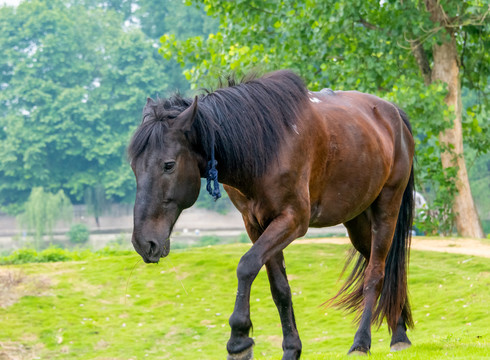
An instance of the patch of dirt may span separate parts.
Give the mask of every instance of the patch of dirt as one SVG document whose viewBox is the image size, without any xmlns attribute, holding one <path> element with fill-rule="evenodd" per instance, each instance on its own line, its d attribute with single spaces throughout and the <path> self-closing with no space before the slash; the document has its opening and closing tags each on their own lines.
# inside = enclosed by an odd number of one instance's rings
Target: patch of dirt
<svg viewBox="0 0 490 360">
<path fill-rule="evenodd" d="M 485 240 L 475 239 L 449 238 L 442 239 L 420 238 L 414 238 L 412 241 L 412 249 L 430 251 L 442 252 L 475 256 L 490 258 L 490 242 Z"/>
<path fill-rule="evenodd" d="M 490 258 L 490 241 L 475 239 L 451 238 L 446 238 L 442 239 L 421 237 L 414 237 L 412 240 L 411 249 L 414 250 L 430 251 L 460 254 Z M 316 239 L 303 239 L 293 242 L 293 244 L 319 244 L 323 243 L 332 244 L 349 244 L 350 240 L 347 238 L 320 238 Z"/>
<path fill-rule="evenodd" d="M 0 360 L 29 360 L 38 358 L 36 354 L 40 349 L 42 345 L 39 346 L 39 350 L 36 345 L 34 348 L 29 347 L 19 343 L 13 342 L 0 342 Z"/>
<path fill-rule="evenodd" d="M 110 344 L 111 343 L 106 342 L 105 340 L 101 339 L 101 340 L 97 342 L 97 343 L 94 347 L 94 349 L 99 350 L 103 350 L 108 348 Z"/>
<path fill-rule="evenodd" d="M 266 341 L 271 344 L 272 344 L 277 348 L 281 348 L 283 339 L 282 336 L 276 335 L 269 335 L 271 336 L 267 336 L 267 340 Z"/>
<path fill-rule="evenodd" d="M 46 296 L 51 286 L 51 282 L 48 277 L 42 276 L 27 275 L 20 270 L 14 270 L 6 268 L 0 268 L 0 307 L 6 308 L 16 303 L 21 298 L 24 296 Z"/>
</svg>

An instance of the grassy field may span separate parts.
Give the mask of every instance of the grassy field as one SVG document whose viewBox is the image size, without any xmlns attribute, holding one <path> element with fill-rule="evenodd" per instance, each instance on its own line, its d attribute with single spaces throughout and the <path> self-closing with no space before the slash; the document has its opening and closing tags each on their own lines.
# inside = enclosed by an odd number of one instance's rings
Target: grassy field
<svg viewBox="0 0 490 360">
<path fill-rule="evenodd" d="M 137 255 L 111 256 L 86 261 L 0 266 L 1 287 L 0 330 L 0 359 L 16 358 L 21 359 L 173 359 L 226 359 L 225 345 L 229 335 L 228 318 L 232 311 L 236 287 L 235 269 L 240 257 L 248 247 L 245 243 L 175 251 L 158 265 L 145 265 Z M 402 353 L 389 353 L 390 338 L 385 325 L 373 333 L 372 359 L 379 359 L 479 359 L 490 358 L 490 259 L 458 255 L 412 251 L 410 271 L 410 289 L 416 329 L 408 333 L 414 345 Z M 341 286 L 338 280 L 347 246 L 322 244 L 295 244 L 286 249 L 286 260 L 298 325 L 303 344 L 303 359 L 320 359 L 343 358 L 351 344 L 355 330 L 351 316 L 338 310 L 319 306 Z M 252 287 L 251 310 L 254 331 L 256 359 L 279 359 L 281 355 L 281 330 L 277 313 L 270 295 L 266 274 L 263 269 Z"/>
</svg>

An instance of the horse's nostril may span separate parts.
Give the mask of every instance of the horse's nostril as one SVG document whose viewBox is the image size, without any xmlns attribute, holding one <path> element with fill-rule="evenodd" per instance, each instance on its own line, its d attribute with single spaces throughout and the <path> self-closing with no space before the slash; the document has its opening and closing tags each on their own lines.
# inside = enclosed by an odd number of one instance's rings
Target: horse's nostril
<svg viewBox="0 0 490 360">
<path fill-rule="evenodd" d="M 158 246 L 157 242 L 151 240 L 150 242 L 149 240 L 149 246 L 150 244 L 148 255 L 151 256 L 155 254 L 158 250 Z"/>
</svg>

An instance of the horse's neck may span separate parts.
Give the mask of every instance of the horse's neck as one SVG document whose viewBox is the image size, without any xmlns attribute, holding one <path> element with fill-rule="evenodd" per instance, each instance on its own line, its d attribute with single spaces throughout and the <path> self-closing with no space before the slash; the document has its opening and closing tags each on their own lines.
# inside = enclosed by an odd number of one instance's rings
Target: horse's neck
<svg viewBox="0 0 490 360">
<path fill-rule="evenodd" d="M 206 138 L 209 141 L 204 141 L 205 137 L 209 137 L 209 134 L 202 134 L 195 130 L 189 138 L 191 142 L 191 146 L 196 157 L 200 171 L 201 177 L 207 179 L 212 159 L 212 152 L 211 147 L 214 147 L 214 159 L 217 163 L 216 168 L 218 172 L 218 181 L 223 184 L 229 185 L 236 188 L 239 188 L 248 183 L 250 178 L 253 177 L 252 174 L 247 174 L 246 168 L 242 168 L 236 169 L 237 164 L 227 164 L 224 156 L 219 153 L 217 149 L 222 147 L 214 141 Z M 205 149 L 206 145 L 204 144 L 208 144 L 209 149 Z"/>
</svg>

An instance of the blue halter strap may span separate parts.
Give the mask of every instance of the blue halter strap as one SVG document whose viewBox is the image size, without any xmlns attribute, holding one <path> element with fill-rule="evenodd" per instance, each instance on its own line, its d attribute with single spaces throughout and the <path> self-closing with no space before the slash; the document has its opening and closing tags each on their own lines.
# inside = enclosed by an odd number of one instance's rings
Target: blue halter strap
<svg viewBox="0 0 490 360">
<path fill-rule="evenodd" d="M 214 140 L 213 142 L 211 152 L 211 159 L 208 163 L 207 180 L 207 185 L 206 189 L 215 201 L 221 197 L 220 189 L 218 179 L 218 172 L 216 168 L 217 162 L 215 159 L 214 144 Z"/>
</svg>

